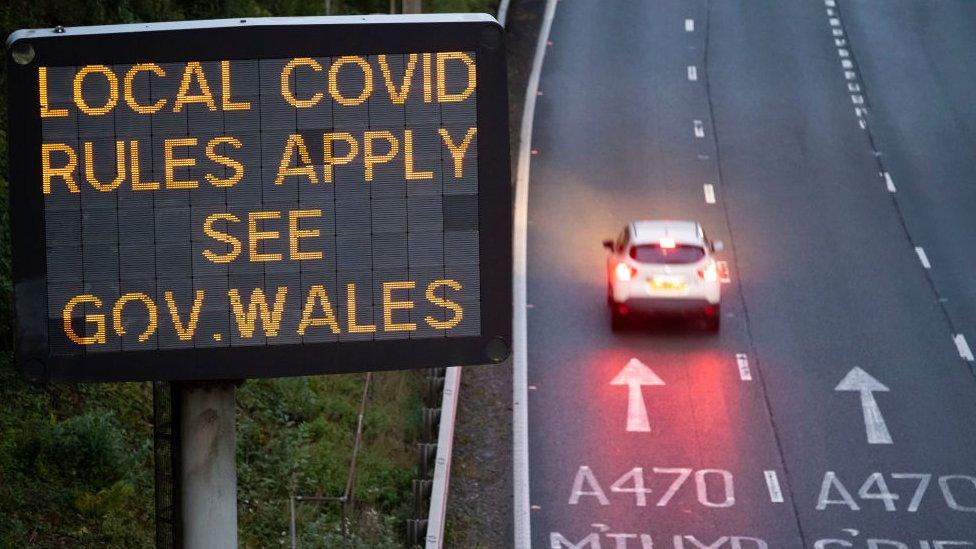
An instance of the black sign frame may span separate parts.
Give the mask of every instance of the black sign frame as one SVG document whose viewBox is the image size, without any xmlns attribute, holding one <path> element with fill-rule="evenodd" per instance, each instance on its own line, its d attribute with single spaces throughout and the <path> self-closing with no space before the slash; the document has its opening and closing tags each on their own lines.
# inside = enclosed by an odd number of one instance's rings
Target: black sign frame
<svg viewBox="0 0 976 549">
<path fill-rule="evenodd" d="M 29 380 L 47 382 L 243 379 L 438 367 L 502 362 L 510 355 L 512 334 L 512 207 L 509 148 L 507 75 L 502 28 L 492 16 L 480 14 L 451 15 L 266 18 L 23 30 L 17 31 L 7 39 L 10 210 L 16 322 L 16 355 L 19 368 Z M 56 66 L 223 59 L 245 59 L 414 53 L 438 51 L 475 51 L 477 59 L 478 98 L 477 102 L 481 311 L 481 336 L 391 340 L 88 353 L 74 356 L 51 356 L 48 350 L 47 271 L 44 202 L 40 185 L 41 120 L 35 103 L 38 96 L 37 66 Z M 33 57 L 26 65 L 14 61 L 16 55 Z"/>
</svg>

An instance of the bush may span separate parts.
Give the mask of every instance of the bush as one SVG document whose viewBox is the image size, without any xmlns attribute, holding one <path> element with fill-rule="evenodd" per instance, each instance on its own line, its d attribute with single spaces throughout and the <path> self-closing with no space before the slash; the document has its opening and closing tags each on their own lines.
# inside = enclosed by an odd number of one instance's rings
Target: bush
<svg viewBox="0 0 976 549">
<path fill-rule="evenodd" d="M 60 478 L 84 484 L 97 489 L 111 485 L 122 477 L 133 463 L 125 448 L 122 432 L 116 424 L 112 412 L 98 410 L 85 412 L 80 415 L 68 418 L 40 434 L 37 448 L 38 452 L 36 466 L 43 476 L 52 480 Z"/>
</svg>

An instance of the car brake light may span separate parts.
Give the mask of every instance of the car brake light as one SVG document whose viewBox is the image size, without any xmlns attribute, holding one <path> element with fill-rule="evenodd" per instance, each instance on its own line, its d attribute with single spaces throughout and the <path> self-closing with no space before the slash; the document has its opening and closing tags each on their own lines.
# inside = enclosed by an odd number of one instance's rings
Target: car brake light
<svg viewBox="0 0 976 549">
<path fill-rule="evenodd" d="M 669 237 L 662 237 L 659 242 L 659 246 L 664 249 L 674 249 L 676 245 L 675 240 Z"/>
<path fill-rule="evenodd" d="M 618 280 L 626 282 L 632 280 L 637 273 L 636 269 L 624 262 L 617 263 L 615 270 L 615 275 Z"/>
<path fill-rule="evenodd" d="M 718 280 L 718 274 L 717 267 L 714 261 L 710 261 L 705 265 L 697 269 L 697 273 L 700 279 L 706 282 L 714 282 Z"/>
</svg>

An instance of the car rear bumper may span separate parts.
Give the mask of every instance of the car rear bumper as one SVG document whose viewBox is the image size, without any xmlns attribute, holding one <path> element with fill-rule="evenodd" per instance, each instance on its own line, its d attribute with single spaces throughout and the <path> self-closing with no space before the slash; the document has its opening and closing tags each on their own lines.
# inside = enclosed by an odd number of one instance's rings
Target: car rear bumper
<svg viewBox="0 0 976 549">
<path fill-rule="evenodd" d="M 712 310 L 719 304 L 711 303 L 705 298 L 665 298 L 643 297 L 630 299 L 620 303 L 614 303 L 620 313 L 624 314 L 641 313 L 647 314 L 654 313 L 700 313 L 707 310 Z"/>
</svg>

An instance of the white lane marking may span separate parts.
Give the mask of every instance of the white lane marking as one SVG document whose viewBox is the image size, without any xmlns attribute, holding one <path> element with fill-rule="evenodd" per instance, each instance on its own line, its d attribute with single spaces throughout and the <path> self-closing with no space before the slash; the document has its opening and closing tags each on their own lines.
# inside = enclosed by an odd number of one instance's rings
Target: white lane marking
<svg viewBox="0 0 976 549">
<path fill-rule="evenodd" d="M 867 126 L 866 122 L 862 119 L 860 120 L 859 121 L 859 125 L 862 130 L 864 130 L 868 127 Z"/>
<path fill-rule="evenodd" d="M 838 55 L 842 58 L 846 58 L 850 57 L 850 51 L 845 48 L 838 48 Z"/>
<path fill-rule="evenodd" d="M 695 29 L 695 23 L 694 19 L 685 19 L 685 31 L 688 32 L 693 32 Z"/>
<path fill-rule="evenodd" d="M 764 476 L 766 481 L 771 502 L 776 503 L 783 503 L 784 499 L 776 471 L 774 470 L 764 470 Z"/>
<path fill-rule="evenodd" d="M 853 67 L 853 63 L 848 59 L 843 59 L 841 62 L 842 67 L 846 69 L 852 69 Z"/>
<path fill-rule="evenodd" d="M 829 7 L 826 11 L 827 15 L 830 16 L 834 16 L 835 14 L 835 10 L 830 8 Z"/>
<path fill-rule="evenodd" d="M 891 193 L 896 193 L 896 188 L 890 175 L 888 172 L 884 172 L 883 174 L 885 181 L 887 190 Z"/>
<path fill-rule="evenodd" d="M 862 95 L 858 94 L 852 94 L 851 97 L 852 103 L 856 105 L 861 105 L 864 103 L 864 99 Z"/>
<path fill-rule="evenodd" d="M 854 109 L 855 115 L 859 118 L 863 117 L 865 113 L 863 109 L 859 107 L 855 107 Z"/>
<path fill-rule="evenodd" d="M 838 28 L 833 28 L 832 31 L 833 36 L 838 37 L 843 36 L 844 34 L 842 29 Z"/>
<path fill-rule="evenodd" d="M 610 382 L 611 385 L 626 385 L 628 389 L 628 400 L 626 432 L 651 432 L 648 415 L 641 388 L 646 385 L 656 386 L 665 385 L 664 381 L 654 373 L 651 369 L 636 358 L 632 358 Z"/>
<path fill-rule="evenodd" d="M 696 138 L 702 138 L 705 136 L 703 122 L 700 120 L 693 120 L 694 134 Z"/>
<path fill-rule="evenodd" d="M 530 77 L 528 81 L 519 137 L 519 154 L 517 168 L 514 212 L 513 273 L 513 400 L 512 404 L 513 426 L 513 545 L 516 549 L 531 549 L 531 518 L 528 443 L 527 323 L 527 266 L 528 188 L 529 184 L 532 132 L 537 94 L 543 61 L 547 47 L 557 4 L 557 0 L 547 0 L 543 19 L 536 46 Z"/>
<path fill-rule="evenodd" d="M 849 82 L 847 85 L 849 91 L 852 92 L 859 92 L 861 91 L 860 86 L 858 83 L 853 83 Z"/>
<path fill-rule="evenodd" d="M 740 379 L 744 381 L 752 381 L 752 376 L 747 355 L 744 353 L 736 353 L 736 360 L 739 372 Z"/>
<path fill-rule="evenodd" d="M 713 184 L 704 184 L 703 189 L 704 187 L 704 194 L 706 203 L 710 204 L 714 204 L 716 202 L 714 188 Z"/>
<path fill-rule="evenodd" d="M 697 67 L 693 65 L 689 65 L 691 66 L 687 66 L 687 77 L 689 81 L 697 81 L 698 77 L 697 72 Z"/>
<path fill-rule="evenodd" d="M 963 334 L 956 334 L 953 339 L 959 353 L 962 358 L 967 361 L 972 362 L 974 361 L 974 356 Z"/>
<path fill-rule="evenodd" d="M 917 254 L 922 265 L 926 269 L 930 269 L 931 265 L 923 248 L 919 246 L 915 247 L 916 254 Z"/>
<path fill-rule="evenodd" d="M 838 27 L 840 26 L 840 22 L 839 18 L 834 17 L 829 19 L 830 26 L 834 27 Z"/>
<path fill-rule="evenodd" d="M 835 45 L 838 47 L 842 47 L 846 46 L 846 39 L 840 38 L 835 38 Z"/>
<path fill-rule="evenodd" d="M 830 7 L 835 7 L 835 0 L 825 0 L 825 6 Z"/>
<path fill-rule="evenodd" d="M 874 391 L 888 392 L 890 389 L 859 367 L 854 367 L 835 388 L 835 391 L 844 391 L 859 392 L 868 444 L 893 444 L 892 439 L 878 405 L 873 395 Z"/>
<path fill-rule="evenodd" d="M 844 72 L 846 80 L 855 80 L 857 76 L 855 72 L 849 70 Z"/>
</svg>

